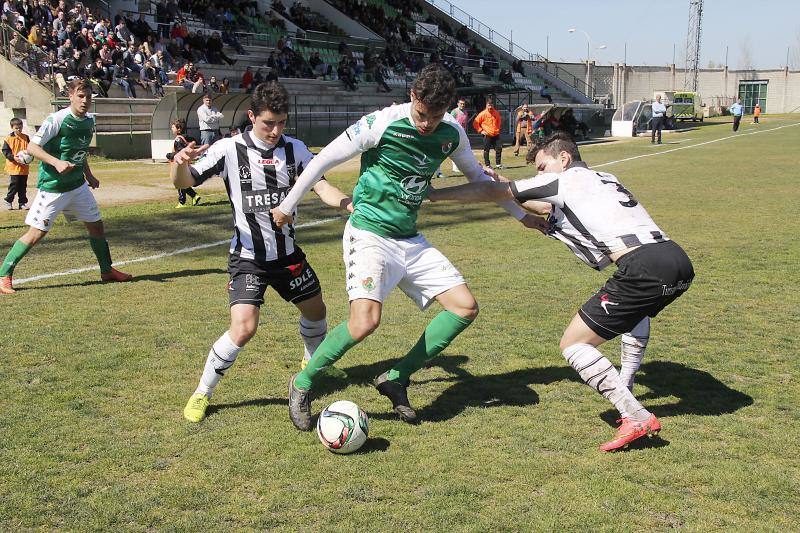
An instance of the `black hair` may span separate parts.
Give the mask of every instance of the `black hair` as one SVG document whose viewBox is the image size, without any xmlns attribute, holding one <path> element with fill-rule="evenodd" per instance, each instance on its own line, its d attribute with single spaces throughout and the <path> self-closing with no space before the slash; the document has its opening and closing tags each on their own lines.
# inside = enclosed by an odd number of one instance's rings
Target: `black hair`
<svg viewBox="0 0 800 533">
<path fill-rule="evenodd" d="M 18 125 L 20 126 L 24 125 L 23 124 L 22 120 L 16 117 L 15 117 L 10 120 L 10 125 L 12 128 Z"/>
<path fill-rule="evenodd" d="M 454 78 L 446 68 L 440 64 L 436 63 L 431 63 L 421 70 L 414 81 L 411 89 L 418 100 L 430 108 L 437 110 L 447 108 L 456 97 L 456 86 Z"/>
<path fill-rule="evenodd" d="M 577 145 L 570 135 L 564 132 L 557 132 L 535 141 L 526 156 L 526 163 L 533 163 L 538 152 L 543 151 L 548 155 L 552 157 L 556 157 L 563 151 L 569 153 L 573 161 L 581 161 L 581 157 Z"/>
<path fill-rule="evenodd" d="M 252 93 L 251 104 L 251 110 L 256 117 L 266 110 L 270 111 L 277 114 L 288 113 L 289 107 L 289 96 L 288 92 L 284 86 L 278 82 L 274 81 L 258 84 Z"/>
</svg>

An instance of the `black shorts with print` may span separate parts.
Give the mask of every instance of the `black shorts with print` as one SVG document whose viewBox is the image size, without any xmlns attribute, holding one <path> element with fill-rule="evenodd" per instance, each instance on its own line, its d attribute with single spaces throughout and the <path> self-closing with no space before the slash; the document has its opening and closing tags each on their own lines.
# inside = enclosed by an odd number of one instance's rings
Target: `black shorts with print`
<svg viewBox="0 0 800 533">
<path fill-rule="evenodd" d="M 229 305 L 242 304 L 248 304 L 260 306 L 264 303 L 264 297 L 267 287 L 271 286 L 285 301 L 296 304 L 313 297 L 321 293 L 321 287 L 316 274 L 307 261 L 303 252 L 298 247 L 291 255 L 275 261 L 265 262 L 242 258 L 232 253 L 229 257 L 228 271 L 230 275 L 230 280 L 228 284 Z"/>
<path fill-rule="evenodd" d="M 601 289 L 581 307 L 578 313 L 586 324 L 598 335 L 608 340 L 628 332 L 646 316 L 653 317 L 688 289 L 695 275 L 691 261 L 681 247 L 672 240 L 658 243 L 646 244 L 626 254 L 617 261 L 617 270 Z"/>
</svg>

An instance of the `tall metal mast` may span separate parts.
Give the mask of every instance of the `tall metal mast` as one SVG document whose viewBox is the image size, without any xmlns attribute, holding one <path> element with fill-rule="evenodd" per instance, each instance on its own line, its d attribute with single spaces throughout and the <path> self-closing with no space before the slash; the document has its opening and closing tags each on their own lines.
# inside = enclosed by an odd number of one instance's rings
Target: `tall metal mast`
<svg viewBox="0 0 800 533">
<path fill-rule="evenodd" d="M 690 12 L 688 26 L 686 48 L 685 70 L 684 89 L 697 92 L 698 88 L 698 76 L 700 65 L 701 36 L 702 24 L 703 0 L 689 0 Z"/>
</svg>

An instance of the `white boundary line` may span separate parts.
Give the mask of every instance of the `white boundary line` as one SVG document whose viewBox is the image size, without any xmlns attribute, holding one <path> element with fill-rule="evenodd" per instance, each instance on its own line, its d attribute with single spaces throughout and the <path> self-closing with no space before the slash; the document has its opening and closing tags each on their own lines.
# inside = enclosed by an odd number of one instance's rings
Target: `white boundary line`
<svg viewBox="0 0 800 533">
<path fill-rule="evenodd" d="M 751 135 L 760 133 L 764 133 L 777 130 L 784 128 L 798 126 L 800 123 L 791 124 L 745 133 L 737 134 L 691 145 L 679 147 L 653 153 L 645 154 L 608 162 L 597 165 L 591 165 L 590 168 L 599 168 L 633 160 L 661 155 L 714 143 L 734 138 L 739 138 L 747 135 Z"/>
<path fill-rule="evenodd" d="M 165 252 L 153 255 L 114 263 L 115 266 L 119 266 L 153 260 L 184 254 L 203 249 L 231 243 L 230 239 L 183 248 L 169 252 Z M 87 267 L 79 268 L 61 272 L 40 275 L 14 280 L 14 285 L 18 285 L 57 277 L 81 273 L 91 271 L 97 271 L 100 267 L 97 265 Z M 333 217 L 296 225 L 296 228 L 310 227 L 328 223 L 337 220 L 341 219 L 341 217 Z"/>
<path fill-rule="evenodd" d="M 746 133 L 737 134 L 691 145 L 679 147 L 653 153 L 644 154 L 591 166 L 591 168 L 599 168 L 642 158 L 657 156 L 710 144 L 734 138 L 738 138 L 748 135 L 763 133 L 800 125 L 800 122 Z M 117 262 L 115 265 L 120 266 L 184 254 L 203 249 L 222 245 L 230 242 L 230 238 L 225 240 L 193 246 L 140 258 Z M 39 275 L 27 278 L 15 279 L 13 284 L 18 285 L 63 276 L 98 270 L 99 266 L 94 266 L 79 268 L 61 272 Z M 296 225 L 297 228 L 309 227 L 323 224 L 337 220 L 342 217 L 334 217 Z"/>
</svg>

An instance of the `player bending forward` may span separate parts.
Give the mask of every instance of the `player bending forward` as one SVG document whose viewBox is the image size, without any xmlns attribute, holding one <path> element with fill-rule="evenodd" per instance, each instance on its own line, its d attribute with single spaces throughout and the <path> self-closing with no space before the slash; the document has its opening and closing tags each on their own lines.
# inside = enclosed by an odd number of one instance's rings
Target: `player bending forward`
<svg viewBox="0 0 800 533">
<path fill-rule="evenodd" d="M 92 99 L 92 89 L 89 80 L 74 79 L 67 86 L 70 103 L 69 107 L 49 115 L 33 137 L 28 147 L 28 152 L 40 161 L 38 184 L 38 191 L 24 222 L 31 228 L 12 246 L 0 268 L 0 294 L 14 294 L 12 275 L 20 260 L 40 241 L 46 236 L 59 214 L 63 212 L 68 221 L 78 220 L 84 222 L 88 232 L 90 244 L 99 264 L 102 281 L 121 282 L 131 281 L 132 277 L 113 268 L 110 252 L 98 206 L 90 189 L 99 187 L 99 182 L 92 172 L 88 162 L 89 146 L 95 130 L 94 116 L 88 114 Z"/>
<path fill-rule="evenodd" d="M 234 232 L 230 248 L 228 269 L 230 276 L 228 287 L 231 320 L 229 329 L 213 345 L 208 355 L 199 385 L 184 409 L 184 417 L 191 422 L 200 422 L 205 416 L 209 401 L 220 379 L 233 364 L 246 343 L 255 335 L 266 289 L 270 286 L 286 301 L 294 304 L 300 311 L 300 334 L 305 346 L 305 362 L 325 337 L 327 331 L 326 310 L 317 276 L 295 241 L 295 229 L 291 224 L 280 229 L 273 223 L 269 212 L 290 190 L 314 156 L 302 142 L 283 135 L 288 115 L 289 95 L 283 86 L 276 82 L 259 85 L 254 91 L 248 116 L 252 124 L 243 134 L 217 141 L 210 149 L 207 144 L 196 148 L 194 141 L 174 156 L 171 175 L 176 188 L 196 187 L 215 175 L 222 176 L 233 208 Z M 352 210 L 350 198 L 323 179 L 313 189 L 327 205 Z M 188 164 L 203 152 L 207 155 L 195 164 Z"/>
<path fill-rule="evenodd" d="M 470 184 L 431 191 L 430 200 L 489 201 L 515 199 L 539 214 L 549 214 L 549 235 L 563 242 L 585 263 L 598 271 L 615 262 L 617 270 L 604 286 L 579 309 L 561 338 L 560 347 L 565 358 L 585 382 L 609 400 L 621 414 L 621 423 L 614 438 L 599 447 L 604 451 L 616 450 L 643 436 L 657 434 L 661 427 L 658 419 L 640 404 L 632 394 L 634 376 L 641 363 L 650 334 L 650 319 L 688 289 L 694 277 L 692 263 L 682 248 L 670 239 L 654 222 L 644 208 L 614 175 L 591 170 L 581 160 L 576 144 L 567 134 L 557 133 L 534 144 L 526 159 L 535 164 L 539 174 L 532 178 L 512 182 L 504 181 Z M 597 348 L 601 344 L 622 334 L 622 370 L 619 374 L 614 366 Z"/>
<path fill-rule="evenodd" d="M 379 327 L 384 299 L 397 286 L 423 310 L 436 300 L 444 308 L 429 324 L 418 341 L 394 367 L 377 377 L 374 382 L 378 392 L 391 400 L 395 412 L 408 424 L 419 420 L 406 395 L 410 376 L 449 345 L 477 316 L 478 306 L 463 277 L 450 261 L 418 232 L 416 222 L 419 207 L 426 195 L 432 177 L 445 158 L 450 157 L 470 180 L 490 180 L 473 156 L 465 131 L 446 110 L 455 98 L 455 83 L 448 71 L 438 64 L 432 64 L 421 70 L 413 84 L 410 103 L 388 107 L 362 118 L 322 150 L 298 181 L 297 185 L 281 204 L 271 211 L 276 224 L 292 223 L 292 212 L 302 196 L 327 170 L 360 154 L 362 172 L 353 194 L 354 213 L 347 223 L 343 237 L 343 255 L 350 306 L 349 319 L 336 327 L 319 347 L 304 370 L 290 379 L 289 413 L 292 421 L 299 430 L 311 430 L 311 391 L 322 369 L 332 364 Z M 539 217 L 528 215 L 513 201 L 503 203 L 509 212 L 524 223 Z"/>
</svg>

